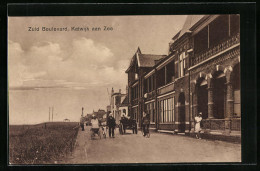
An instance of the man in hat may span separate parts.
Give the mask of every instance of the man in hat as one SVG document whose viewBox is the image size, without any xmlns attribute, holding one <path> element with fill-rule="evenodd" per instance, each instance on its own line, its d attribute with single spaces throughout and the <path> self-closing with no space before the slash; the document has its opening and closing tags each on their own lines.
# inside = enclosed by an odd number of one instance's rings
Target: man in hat
<svg viewBox="0 0 260 171">
<path fill-rule="evenodd" d="M 111 137 L 111 133 L 113 138 L 114 138 L 114 131 L 116 124 L 114 117 L 113 118 L 112 113 L 110 113 L 108 119 L 107 120 L 107 124 L 109 128 L 109 137 Z"/>
<path fill-rule="evenodd" d="M 144 110 L 143 113 L 142 123 L 143 131 L 143 136 L 146 136 L 147 133 L 149 133 L 150 117 L 149 114 L 147 114 Z"/>
<path fill-rule="evenodd" d="M 200 124 L 202 120 L 202 112 L 198 112 L 200 113 L 195 117 L 195 129 L 196 137 L 197 139 L 201 139 L 200 133 L 201 131 L 201 125 Z"/>
</svg>

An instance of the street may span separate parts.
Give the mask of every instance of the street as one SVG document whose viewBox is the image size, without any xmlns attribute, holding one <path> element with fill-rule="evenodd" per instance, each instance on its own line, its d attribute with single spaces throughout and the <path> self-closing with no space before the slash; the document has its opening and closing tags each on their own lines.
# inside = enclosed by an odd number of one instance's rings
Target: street
<svg viewBox="0 0 260 171">
<path fill-rule="evenodd" d="M 204 139 L 200 140 L 192 138 L 187 136 L 167 134 L 151 132 L 150 138 L 144 138 L 140 131 L 136 134 L 132 134 L 132 130 L 127 130 L 126 135 L 120 135 L 117 128 L 115 132 L 115 138 L 109 138 L 107 132 L 107 139 L 103 138 L 101 139 L 96 135 L 92 141 L 90 138 L 90 126 L 85 127 L 85 131 L 79 130 L 74 152 L 61 162 L 61 164 L 80 164 L 103 163 L 172 163 L 195 162 L 241 162 L 241 145 L 227 142 L 207 140 Z"/>
</svg>

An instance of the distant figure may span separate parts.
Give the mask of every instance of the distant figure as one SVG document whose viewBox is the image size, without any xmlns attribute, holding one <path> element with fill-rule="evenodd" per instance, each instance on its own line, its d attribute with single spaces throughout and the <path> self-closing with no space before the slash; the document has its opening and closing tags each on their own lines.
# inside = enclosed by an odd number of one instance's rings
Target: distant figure
<svg viewBox="0 0 260 171">
<path fill-rule="evenodd" d="M 114 131 L 116 124 L 115 119 L 112 115 L 112 113 L 110 113 L 108 119 L 107 118 L 107 122 L 109 129 L 109 136 L 111 139 L 111 133 L 113 138 L 114 138 Z"/>
<path fill-rule="evenodd" d="M 144 135 L 142 136 L 146 136 L 146 133 L 150 133 L 148 132 L 149 130 L 150 120 L 150 116 L 147 114 L 146 113 L 144 110 L 143 115 L 142 121 L 143 123 L 142 122 L 143 130 Z"/>
<path fill-rule="evenodd" d="M 200 112 L 195 118 L 195 129 L 196 137 L 197 139 L 201 139 L 200 133 L 201 131 L 201 125 L 200 124 L 202 120 L 202 112 Z"/>
<path fill-rule="evenodd" d="M 83 114 L 80 119 L 80 125 L 82 129 L 83 132 L 84 130 L 84 119 Z"/>
<path fill-rule="evenodd" d="M 123 127 L 124 135 L 126 132 L 126 125 L 128 118 L 127 118 L 125 113 L 123 113 L 121 118 L 121 122 Z"/>
</svg>

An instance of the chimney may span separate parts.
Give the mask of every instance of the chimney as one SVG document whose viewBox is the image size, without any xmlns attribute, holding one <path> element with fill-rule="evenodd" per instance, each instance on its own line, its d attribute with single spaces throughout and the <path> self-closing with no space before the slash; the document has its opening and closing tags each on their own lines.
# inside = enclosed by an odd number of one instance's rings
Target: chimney
<svg viewBox="0 0 260 171">
<path fill-rule="evenodd" d="M 121 89 L 119 89 L 119 93 L 121 94 Z"/>
<path fill-rule="evenodd" d="M 111 90 L 112 94 L 111 92 L 112 96 L 114 92 L 113 86 L 112 88 L 112 92 Z"/>
</svg>

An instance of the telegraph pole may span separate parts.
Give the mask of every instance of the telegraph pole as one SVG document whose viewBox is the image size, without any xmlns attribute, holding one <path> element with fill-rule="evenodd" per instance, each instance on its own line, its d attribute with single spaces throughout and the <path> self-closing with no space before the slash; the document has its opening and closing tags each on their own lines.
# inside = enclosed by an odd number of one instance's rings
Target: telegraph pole
<svg viewBox="0 0 260 171">
<path fill-rule="evenodd" d="M 53 117 L 54 107 L 52 107 L 52 123 L 53 121 Z"/>
<path fill-rule="evenodd" d="M 50 121 L 50 112 L 51 108 L 49 106 L 49 123 Z"/>
</svg>

